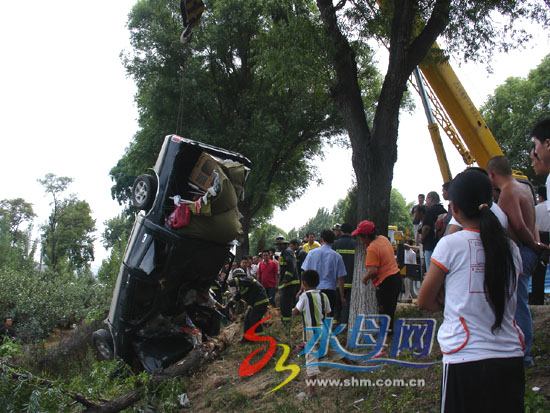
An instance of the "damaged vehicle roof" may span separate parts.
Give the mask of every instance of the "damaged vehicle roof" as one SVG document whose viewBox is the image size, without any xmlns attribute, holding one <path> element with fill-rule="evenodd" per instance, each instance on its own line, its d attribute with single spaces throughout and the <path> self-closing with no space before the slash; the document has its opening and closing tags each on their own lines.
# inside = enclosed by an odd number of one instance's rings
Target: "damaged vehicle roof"
<svg viewBox="0 0 550 413">
<path fill-rule="evenodd" d="M 239 218 L 238 203 L 244 196 L 244 187 L 251 165 L 250 161 L 241 154 L 169 134 L 165 139 L 152 174 L 138 175 L 132 189 L 132 200 L 135 207 L 141 210 L 136 218 L 126 249 L 113 293 L 112 303 L 104 327 L 93 334 L 94 345 L 102 358 L 111 359 L 118 356 L 131 365 L 140 366 L 152 373 L 179 360 L 200 343 L 204 335 L 211 336 L 219 333 L 221 316 L 209 303 L 209 289 L 222 267 L 232 259 L 232 241 L 243 234 Z"/>
</svg>

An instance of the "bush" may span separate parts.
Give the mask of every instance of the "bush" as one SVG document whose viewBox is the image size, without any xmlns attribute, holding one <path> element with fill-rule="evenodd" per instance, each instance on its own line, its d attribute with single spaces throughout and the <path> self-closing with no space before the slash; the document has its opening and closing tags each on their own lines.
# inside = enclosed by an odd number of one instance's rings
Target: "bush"
<svg viewBox="0 0 550 413">
<path fill-rule="evenodd" d="M 111 291 L 91 277 L 76 277 L 72 275 L 61 275 L 48 272 L 28 271 L 24 272 L 11 269 L 2 269 L 0 273 L 0 314 L 13 317 L 18 339 L 27 342 L 35 342 L 46 337 L 55 327 L 67 327 L 72 323 L 77 323 L 85 319 L 93 319 L 103 316 L 108 309 Z"/>
</svg>

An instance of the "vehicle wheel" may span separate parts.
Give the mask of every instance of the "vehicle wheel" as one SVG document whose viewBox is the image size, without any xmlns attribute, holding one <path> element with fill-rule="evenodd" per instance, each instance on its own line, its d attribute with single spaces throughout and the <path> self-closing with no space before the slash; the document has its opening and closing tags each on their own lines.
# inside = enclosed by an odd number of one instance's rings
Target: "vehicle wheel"
<svg viewBox="0 0 550 413">
<path fill-rule="evenodd" d="M 114 357 L 113 344 L 111 335 L 106 329 L 101 329 L 94 332 L 92 336 L 94 346 L 102 359 L 107 360 L 112 360 Z"/>
<path fill-rule="evenodd" d="M 142 210 L 147 210 L 151 208 L 153 204 L 155 198 L 157 186 L 156 178 L 151 175 L 146 174 L 142 174 L 137 177 L 134 182 L 132 190 L 132 200 L 135 207 Z"/>
</svg>

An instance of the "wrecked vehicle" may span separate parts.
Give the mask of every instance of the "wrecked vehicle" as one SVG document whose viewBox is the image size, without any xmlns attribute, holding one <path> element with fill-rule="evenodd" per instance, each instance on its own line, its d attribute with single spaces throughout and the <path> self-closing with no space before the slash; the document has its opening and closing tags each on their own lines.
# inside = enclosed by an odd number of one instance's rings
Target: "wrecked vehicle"
<svg viewBox="0 0 550 413">
<path fill-rule="evenodd" d="M 100 356 L 107 360 L 120 357 L 133 367 L 141 366 L 151 373 L 179 360 L 201 342 L 203 335 L 212 336 L 219 334 L 221 317 L 219 313 L 209 305 L 209 290 L 220 270 L 231 258 L 232 241 L 242 233 L 237 204 L 244 195 L 244 186 L 251 164 L 247 158 L 240 154 L 170 134 L 165 139 L 152 174 L 137 176 L 132 189 L 132 202 L 139 210 L 126 249 L 114 290 L 109 314 L 104 323 L 105 327 L 93 333 L 93 342 Z"/>
</svg>

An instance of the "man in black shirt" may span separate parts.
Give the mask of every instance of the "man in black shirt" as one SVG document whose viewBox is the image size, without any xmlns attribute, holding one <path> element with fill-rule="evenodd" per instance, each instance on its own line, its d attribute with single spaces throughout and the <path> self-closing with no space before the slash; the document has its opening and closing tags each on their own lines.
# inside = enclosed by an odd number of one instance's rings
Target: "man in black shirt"
<svg viewBox="0 0 550 413">
<path fill-rule="evenodd" d="M 448 213 L 440 203 L 440 198 L 437 192 L 433 191 L 427 194 L 426 201 L 426 205 L 427 209 L 424 218 L 422 229 L 421 242 L 423 245 L 424 255 L 426 266 L 426 270 L 428 270 L 430 263 L 430 259 L 438 240 L 437 239 L 435 229 L 435 225 L 440 215 Z"/>
<path fill-rule="evenodd" d="M 7 336 L 13 341 L 15 341 L 15 331 L 13 327 L 13 319 L 10 317 L 6 317 L 5 320 L 5 324 L 4 326 L 0 328 L 0 345 L 3 341 L 5 336 Z"/>
<path fill-rule="evenodd" d="M 301 246 L 300 242 L 296 239 L 292 239 L 290 242 L 290 248 L 294 253 L 296 258 L 297 264 L 297 268 L 298 274 L 301 281 L 301 275 L 303 271 L 301 267 L 307 255 L 305 251 Z"/>
</svg>

